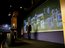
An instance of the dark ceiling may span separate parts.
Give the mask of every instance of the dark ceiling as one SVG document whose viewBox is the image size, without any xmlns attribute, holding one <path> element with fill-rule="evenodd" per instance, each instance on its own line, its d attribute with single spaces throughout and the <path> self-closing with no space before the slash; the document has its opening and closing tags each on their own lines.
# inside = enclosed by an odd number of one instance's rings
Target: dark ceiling
<svg viewBox="0 0 65 48">
<path fill-rule="evenodd" d="M 20 18 L 21 16 L 23 20 L 26 16 L 27 17 L 26 15 L 30 13 L 28 12 L 32 12 L 31 11 L 42 3 L 46 1 L 47 0 L 0 0 L 0 24 L 2 24 L 6 23 L 10 24 L 10 20 L 11 16 L 8 16 L 8 13 L 11 12 L 12 14 L 12 11 L 17 10 L 18 10 L 20 14 Z M 19 8 L 22 7 L 21 9 Z"/>
</svg>

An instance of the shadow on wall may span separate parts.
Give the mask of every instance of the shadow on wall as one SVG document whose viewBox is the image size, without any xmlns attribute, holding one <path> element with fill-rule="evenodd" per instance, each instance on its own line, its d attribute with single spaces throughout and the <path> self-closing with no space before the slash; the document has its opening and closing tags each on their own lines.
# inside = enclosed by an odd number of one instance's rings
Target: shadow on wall
<svg viewBox="0 0 65 48">
<path fill-rule="evenodd" d="M 37 25 L 34 33 L 34 39 L 37 40 L 38 38 L 38 34 L 37 30 L 38 32 L 38 27 Z"/>
</svg>

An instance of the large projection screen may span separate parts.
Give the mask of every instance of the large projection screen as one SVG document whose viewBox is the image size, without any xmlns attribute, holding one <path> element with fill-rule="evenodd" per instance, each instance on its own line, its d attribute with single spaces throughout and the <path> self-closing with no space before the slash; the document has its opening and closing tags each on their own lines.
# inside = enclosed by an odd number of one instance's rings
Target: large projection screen
<svg viewBox="0 0 65 48">
<path fill-rule="evenodd" d="M 60 8 L 60 1 L 58 0 L 47 0 L 47 1 L 36 8 L 29 14 L 30 18 L 29 16 L 30 20 L 29 18 L 30 22 L 30 23 L 32 27 L 32 32 L 31 30 L 32 34 L 34 32 L 44 32 L 57 31 L 62 31 L 63 29 L 62 20 Z M 28 20 L 26 21 L 27 22 L 28 22 Z M 26 23 L 26 24 L 27 24 L 28 23 Z M 24 21 L 24 22 L 25 22 L 25 21 Z"/>
</svg>

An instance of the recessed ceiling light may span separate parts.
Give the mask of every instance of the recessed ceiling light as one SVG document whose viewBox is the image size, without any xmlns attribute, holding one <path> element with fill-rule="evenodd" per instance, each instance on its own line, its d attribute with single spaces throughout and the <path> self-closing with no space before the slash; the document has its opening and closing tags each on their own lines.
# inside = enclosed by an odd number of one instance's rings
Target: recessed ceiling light
<svg viewBox="0 0 65 48">
<path fill-rule="evenodd" d="M 12 5 L 9 6 L 12 7 Z"/>
<path fill-rule="evenodd" d="M 11 16 L 10 12 L 8 15 L 9 16 Z"/>
<path fill-rule="evenodd" d="M 22 9 L 22 7 L 19 8 Z"/>
</svg>

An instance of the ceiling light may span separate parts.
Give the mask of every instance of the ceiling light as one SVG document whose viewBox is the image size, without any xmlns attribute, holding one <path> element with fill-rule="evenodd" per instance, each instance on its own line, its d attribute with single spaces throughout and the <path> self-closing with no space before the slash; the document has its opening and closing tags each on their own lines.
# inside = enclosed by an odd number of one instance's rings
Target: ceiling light
<svg viewBox="0 0 65 48">
<path fill-rule="evenodd" d="M 10 12 L 8 15 L 9 16 L 11 16 Z"/>
<path fill-rule="evenodd" d="M 22 9 L 22 7 L 19 8 Z"/>
<path fill-rule="evenodd" d="M 12 7 L 12 5 L 9 6 Z"/>
</svg>

